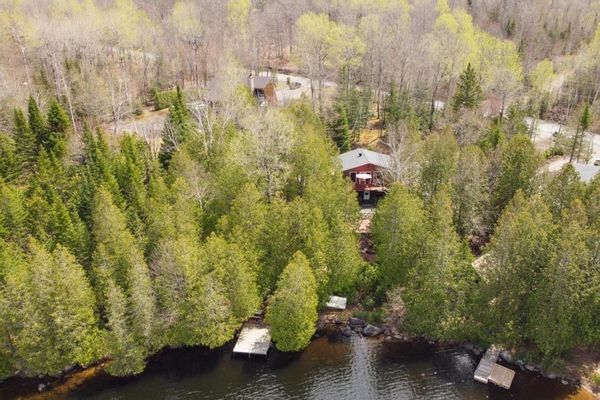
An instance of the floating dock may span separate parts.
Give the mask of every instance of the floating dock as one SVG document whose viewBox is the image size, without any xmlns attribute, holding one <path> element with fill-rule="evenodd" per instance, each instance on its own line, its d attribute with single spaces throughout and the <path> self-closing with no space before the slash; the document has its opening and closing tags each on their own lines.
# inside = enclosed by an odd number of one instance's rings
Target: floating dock
<svg viewBox="0 0 600 400">
<path fill-rule="evenodd" d="M 474 374 L 474 379 L 479 382 L 487 384 L 488 382 L 509 390 L 515 374 L 515 371 L 497 364 L 498 357 L 501 351 L 493 346 L 489 349 L 488 349 L 482 358 Z"/>
<path fill-rule="evenodd" d="M 267 327 L 251 324 L 245 324 L 239 335 L 235 346 L 233 350 L 233 354 L 247 354 L 248 356 L 257 355 L 266 356 L 270 347 L 271 341 L 270 329 Z"/>
<path fill-rule="evenodd" d="M 346 310 L 347 300 L 345 297 L 331 296 L 330 296 L 327 303 L 326 302 L 326 307 L 331 309 L 338 310 Z"/>
</svg>

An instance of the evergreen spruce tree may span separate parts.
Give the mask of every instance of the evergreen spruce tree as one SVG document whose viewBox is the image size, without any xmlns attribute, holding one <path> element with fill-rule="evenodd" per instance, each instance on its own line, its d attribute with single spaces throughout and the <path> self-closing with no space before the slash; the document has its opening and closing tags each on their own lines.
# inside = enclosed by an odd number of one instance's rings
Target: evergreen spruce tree
<svg viewBox="0 0 600 400">
<path fill-rule="evenodd" d="M 415 266 L 418 256 L 421 252 L 425 237 L 426 217 L 421 199 L 408 191 L 408 189 L 399 183 L 392 185 L 385 199 L 380 202 L 373 218 L 372 227 L 373 236 L 376 246 L 378 265 L 383 286 L 387 289 L 399 284 L 404 285 L 411 269 Z"/>
<path fill-rule="evenodd" d="M 20 263 L 7 275 L 4 293 L 4 304 L 10 308 L 8 330 L 14 347 L 16 367 L 28 376 L 36 376 L 40 374 L 54 374 L 62 371 L 66 365 L 86 365 L 98 359 L 99 354 L 100 338 L 95 311 L 95 297 L 82 268 L 68 251 L 60 246 L 51 254 L 33 241 L 30 246 L 31 257 Z"/>
<path fill-rule="evenodd" d="M 316 290 L 317 284 L 307 258 L 300 252 L 296 252 L 282 273 L 277 284 L 277 289 L 270 298 L 266 316 L 266 320 L 271 326 L 271 333 L 277 348 L 282 351 L 299 351 L 306 347 L 315 331 L 317 318 L 317 305 L 318 301 Z"/>
<path fill-rule="evenodd" d="M 50 102 L 47 117 L 49 134 L 46 141 L 41 144 L 47 151 L 52 152 L 58 160 L 63 157 L 66 151 L 67 137 L 67 132 L 70 126 L 70 122 L 66 113 L 58 101 L 53 98 Z"/>
<path fill-rule="evenodd" d="M 100 305 L 107 312 L 108 324 L 110 328 L 108 334 L 117 338 L 123 338 L 124 342 L 115 344 L 114 363 L 114 371 L 118 374 L 134 374 L 140 372 L 139 366 L 144 364 L 145 357 L 154 346 L 154 336 L 155 301 L 149 272 L 141 250 L 132 234 L 127 228 L 125 217 L 119 208 L 113 203 L 111 193 L 105 188 L 101 188 L 96 195 L 92 217 L 93 239 L 96 246 L 92 258 L 92 264 L 95 286 L 101 300 Z M 111 315 L 121 315 L 122 305 L 110 303 L 119 300 L 120 296 L 111 299 L 111 294 L 117 293 L 111 285 L 117 285 L 126 300 L 126 313 L 129 317 L 124 322 L 111 320 Z M 126 349 L 127 353 L 122 355 L 121 349 Z M 126 328 L 126 334 L 120 331 Z M 134 344 L 129 343 L 131 337 Z"/>
<path fill-rule="evenodd" d="M 331 123 L 329 128 L 331 133 L 331 136 L 336 144 L 340 152 L 345 152 L 350 150 L 350 135 L 347 116 L 344 108 L 342 105 L 338 104 L 336 108 L 336 117 Z"/>
<path fill-rule="evenodd" d="M 479 78 L 474 68 L 469 63 L 466 68 L 461 74 L 458 81 L 455 95 L 453 96 L 452 107 L 454 112 L 459 112 L 462 108 L 471 109 L 476 108 L 480 103 L 482 96 L 482 92 Z"/>
<path fill-rule="evenodd" d="M 19 175 L 21 171 L 21 167 L 18 155 L 16 151 L 15 144 L 13 138 L 8 135 L 0 133 L 0 179 L 6 182 L 14 181 Z"/>
<path fill-rule="evenodd" d="M 37 157 L 37 139 L 31 130 L 23 112 L 19 109 L 14 109 L 14 125 L 15 129 L 13 135 L 16 148 L 16 153 L 18 156 L 24 171 L 31 171 L 31 170 L 35 164 Z"/>
<path fill-rule="evenodd" d="M 386 129 L 393 129 L 397 128 L 401 118 L 400 100 L 397 92 L 395 80 L 390 83 L 390 88 L 385 109 L 384 120 Z"/>
<path fill-rule="evenodd" d="M 515 135 L 502 147 L 500 172 L 496 182 L 492 196 L 494 205 L 498 215 L 511 199 L 518 190 L 522 190 L 526 194 L 530 194 L 534 187 L 534 181 L 540 162 L 540 158 L 529 138 L 524 135 Z"/>
<path fill-rule="evenodd" d="M 159 159 L 164 166 L 167 167 L 173 154 L 189 137 L 192 130 L 192 124 L 190 115 L 184 100 L 181 89 L 177 86 L 177 95 L 173 104 L 170 109 L 169 113 L 162 136 L 162 142 L 159 155 Z"/>
<path fill-rule="evenodd" d="M 45 119 L 40 110 L 37 103 L 34 98 L 30 95 L 28 103 L 28 117 L 29 127 L 33 135 L 36 139 L 36 146 L 38 149 L 42 146 L 47 147 L 49 140 L 49 134 Z"/>
</svg>

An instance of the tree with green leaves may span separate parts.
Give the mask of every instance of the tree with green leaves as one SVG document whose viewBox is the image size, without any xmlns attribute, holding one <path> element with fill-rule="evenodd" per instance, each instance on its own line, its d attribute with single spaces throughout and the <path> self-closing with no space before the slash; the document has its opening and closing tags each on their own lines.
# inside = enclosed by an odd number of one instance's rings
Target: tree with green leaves
<svg viewBox="0 0 600 400">
<path fill-rule="evenodd" d="M 149 272 L 139 245 L 127 227 L 124 215 L 113 202 L 110 192 L 105 188 L 100 188 L 96 195 L 92 217 L 93 227 L 92 234 L 95 246 L 92 258 L 93 281 L 99 297 L 101 308 L 105 310 L 109 328 L 108 335 L 112 337 L 111 341 L 114 345 L 109 354 L 113 359 L 110 370 L 119 375 L 140 373 L 145 363 L 145 358 L 153 347 L 154 334 L 155 300 Z M 110 321 L 111 314 L 121 316 L 123 306 L 127 317 L 122 321 Z M 127 304 L 121 305 L 120 296 L 115 293 L 122 293 Z M 122 349 L 126 350 L 126 354 L 122 354 Z M 121 338 L 125 342 L 118 342 Z"/>
<path fill-rule="evenodd" d="M 36 143 L 38 150 L 42 146 L 48 143 L 48 128 L 44 117 L 39 108 L 37 103 L 34 98 L 30 95 L 28 103 L 28 118 L 29 128 L 36 139 Z"/>
<path fill-rule="evenodd" d="M 502 147 L 501 154 L 501 162 L 499 174 L 495 183 L 492 196 L 497 216 L 509 202 L 517 191 L 521 190 L 526 194 L 531 194 L 535 186 L 535 178 L 541 160 L 533 145 L 528 137 L 524 135 L 515 135 Z"/>
<path fill-rule="evenodd" d="M 29 245 L 31 255 L 22 261 L 17 260 L 7 275 L 0 302 L 0 312 L 13 347 L 14 367 L 28 376 L 60 373 L 66 365 L 85 365 L 97 360 L 100 354 L 101 339 L 95 311 L 95 299 L 92 289 L 82 268 L 65 248 L 58 246 L 54 252 L 50 253 L 38 244 L 32 241 Z"/>
<path fill-rule="evenodd" d="M 385 198 L 379 203 L 372 221 L 372 232 L 374 240 L 380 277 L 383 284 L 386 288 L 406 284 L 410 271 L 415 265 L 421 251 L 421 247 L 425 238 L 425 228 L 426 216 L 421 199 L 410 192 L 406 187 L 399 183 L 394 183 Z"/>
<path fill-rule="evenodd" d="M 407 313 L 402 327 L 416 334 L 431 337 L 447 338 L 456 340 L 461 337 L 468 337 L 471 327 L 466 322 L 471 312 L 477 280 L 477 276 L 471 265 L 472 258 L 468 249 L 461 243 L 452 223 L 452 209 L 448 187 L 443 187 L 435 195 L 428 210 L 426 236 L 416 262 L 415 268 L 411 270 L 402 298 L 405 302 Z"/>
<path fill-rule="evenodd" d="M 442 134 L 431 134 L 425 141 L 421 149 L 420 178 L 420 191 L 425 203 L 428 203 L 442 186 L 449 184 L 451 178 L 456 170 L 459 149 L 455 137 L 449 132 Z"/>
<path fill-rule="evenodd" d="M 581 178 L 575 169 L 571 164 L 565 164 L 561 170 L 555 175 L 545 188 L 543 194 L 544 199 L 551 211 L 554 219 L 558 221 L 565 210 L 569 208 L 574 200 L 582 198 L 584 190 L 584 185 L 581 181 Z"/>
<path fill-rule="evenodd" d="M 37 141 L 36 137 L 31 130 L 23 112 L 19 109 L 14 109 L 14 130 L 13 135 L 15 143 L 17 155 L 24 171 L 31 171 L 36 160 L 37 156 Z"/>
<path fill-rule="evenodd" d="M 579 119 L 578 124 L 572 142 L 571 152 L 570 154 L 569 163 L 572 163 L 575 159 L 575 157 L 578 162 L 580 157 L 583 146 L 583 140 L 590 125 L 591 121 L 591 117 L 590 113 L 589 104 L 586 103 Z"/>
<path fill-rule="evenodd" d="M 60 159 L 65 154 L 67 141 L 67 134 L 70 127 L 70 121 L 66 113 L 57 99 L 53 98 L 50 102 L 47 115 L 48 135 L 46 142 L 41 144 L 49 151 L 53 152 L 56 157 Z"/>
<path fill-rule="evenodd" d="M 530 324 L 535 312 L 531 309 L 533 296 L 537 291 L 552 254 L 552 235 L 554 228 L 550 211 L 539 195 L 527 199 L 521 190 L 518 190 L 500 217 L 490 243 L 486 248 L 486 255 L 478 268 L 484 282 L 482 289 L 481 308 L 478 312 L 485 329 L 482 333 L 485 340 L 507 346 L 515 346 L 523 344 L 524 338 L 530 337 L 534 325 Z"/>
<path fill-rule="evenodd" d="M 486 172 L 488 162 L 484 154 L 477 146 L 470 145 L 462 148 L 459 153 L 456 171 L 451 179 L 453 218 L 454 224 L 459 235 L 464 238 L 470 235 L 478 235 L 486 231 L 486 227 L 485 223 L 487 219 L 485 215 L 489 201 L 489 197 L 487 187 L 487 177 Z"/>
<path fill-rule="evenodd" d="M 590 246 L 590 234 L 583 205 L 577 198 L 562 212 L 559 231 L 556 237 L 547 269 L 542 270 L 542 280 L 536 284 L 530 313 L 531 335 L 533 340 L 544 355 L 546 362 L 577 346 L 585 345 L 592 331 L 598 329 L 594 325 L 594 311 L 588 289 L 589 282 L 599 281 L 600 271 L 592 266 L 594 262 L 593 250 Z"/>
<path fill-rule="evenodd" d="M 13 138 L 6 134 L 0 133 L 0 179 L 6 182 L 14 181 L 19 175 L 21 171 L 21 165 Z"/>
<path fill-rule="evenodd" d="M 162 135 L 162 143 L 160 149 L 159 158 L 163 166 L 167 167 L 174 152 L 178 150 L 190 137 L 193 130 L 193 124 L 183 96 L 183 93 L 179 87 L 177 87 L 177 95 L 175 100 L 169 110 L 169 115 L 165 124 Z"/>
<path fill-rule="evenodd" d="M 304 349 L 309 343 L 316 329 L 318 299 L 316 291 L 317 283 L 308 261 L 302 252 L 296 252 L 282 273 L 278 281 L 276 290 L 269 300 L 266 316 L 266 320 L 271 326 L 271 334 L 277 348 L 282 351 L 298 351 Z"/>
<path fill-rule="evenodd" d="M 391 80 L 390 87 L 384 111 L 384 117 L 385 125 L 386 129 L 392 129 L 397 128 L 401 118 L 400 100 L 398 95 L 395 81 Z"/>
<path fill-rule="evenodd" d="M 470 62 L 465 69 L 459 77 L 456 90 L 452 100 L 452 108 L 455 113 L 459 111 L 463 108 L 468 109 L 474 109 L 479 106 L 482 98 L 482 92 L 480 83 L 480 79 Z"/>
<path fill-rule="evenodd" d="M 349 150 L 351 145 L 349 128 L 347 116 L 345 108 L 339 103 L 336 107 L 336 113 L 334 118 L 331 122 L 329 126 L 330 134 L 333 140 L 336 144 L 340 152 L 345 152 Z"/>
</svg>

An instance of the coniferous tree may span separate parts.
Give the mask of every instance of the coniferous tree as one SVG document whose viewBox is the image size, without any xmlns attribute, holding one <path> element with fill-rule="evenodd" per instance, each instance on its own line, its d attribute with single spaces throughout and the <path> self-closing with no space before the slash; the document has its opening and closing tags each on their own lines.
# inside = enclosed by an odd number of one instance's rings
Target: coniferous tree
<svg viewBox="0 0 600 400">
<path fill-rule="evenodd" d="M 452 101 L 452 107 L 454 112 L 459 112 L 462 108 L 471 109 L 476 108 L 480 103 L 482 95 L 480 80 L 475 70 L 470 63 L 469 63 L 464 71 L 460 75 L 455 94 Z"/>
<path fill-rule="evenodd" d="M 553 231 L 552 218 L 547 206 L 538 195 L 527 199 L 522 191 L 518 190 L 514 197 L 501 215 L 490 243 L 487 247 L 486 257 L 480 267 L 483 274 L 494 278 L 485 280 L 486 284 L 482 289 L 482 305 L 480 318 L 487 328 L 484 334 L 489 341 L 509 346 L 521 345 L 523 338 L 531 337 L 533 326 L 529 319 L 533 317 L 532 300 L 551 258 L 551 235 Z"/>
<path fill-rule="evenodd" d="M 372 227 L 372 232 L 376 247 L 380 275 L 384 287 L 389 288 L 399 284 L 404 285 L 410 271 L 415 265 L 417 258 L 421 251 L 421 247 L 425 237 L 425 224 L 426 218 L 421 199 L 408 191 L 401 183 L 395 183 L 390 189 L 385 199 L 380 202 L 373 218 Z"/>
<path fill-rule="evenodd" d="M 583 145 L 583 140 L 591 122 L 591 117 L 590 113 L 589 104 L 586 103 L 583 110 L 574 136 L 570 154 L 569 163 L 572 163 L 576 158 L 578 162 L 579 160 Z"/>
<path fill-rule="evenodd" d="M 67 136 L 67 132 L 70 126 L 69 118 L 59 102 L 54 97 L 50 102 L 47 116 L 48 130 L 49 131 L 47 140 L 41 144 L 48 151 L 53 153 L 55 157 L 61 159 L 64 155 L 66 150 Z"/>
<path fill-rule="evenodd" d="M 464 251 L 452 223 L 452 210 L 448 189 L 444 186 L 435 195 L 428 210 L 427 233 L 415 266 L 410 273 L 406 288 L 402 295 L 407 307 L 407 312 L 403 327 L 416 334 L 444 338 L 456 338 L 467 333 L 469 329 L 465 321 L 470 314 L 473 301 L 477 276 L 471 265 L 471 257 Z"/>
<path fill-rule="evenodd" d="M 169 115 L 165 124 L 162 135 L 162 142 L 159 155 L 159 158 L 164 167 L 168 166 L 173 153 L 188 139 L 192 131 L 192 125 L 191 118 L 183 97 L 181 89 L 177 86 L 177 93 L 176 98 L 169 111 Z"/>
<path fill-rule="evenodd" d="M 282 351 L 299 351 L 306 347 L 315 331 L 317 318 L 317 304 L 316 281 L 307 259 L 301 252 L 297 252 L 285 268 L 278 281 L 276 290 L 270 299 L 266 315 L 266 320 L 271 326 L 271 333 L 277 348 Z"/>
<path fill-rule="evenodd" d="M 124 342 L 115 344 L 115 354 L 111 354 L 114 364 L 113 371 L 118 374 L 134 374 L 142 371 L 138 367 L 144 364 L 145 359 L 154 345 L 154 331 L 155 301 L 148 268 L 144 260 L 143 254 L 135 239 L 127 227 L 124 215 L 113 202 L 109 191 L 105 188 L 101 188 L 96 195 L 92 217 L 95 248 L 92 258 L 92 264 L 95 288 L 99 291 L 100 305 L 107 313 L 109 329 L 109 335 L 115 336 L 115 340 L 123 337 Z M 117 293 L 111 285 L 118 285 L 117 289 L 125 296 L 127 317 L 124 321 L 115 321 L 110 319 L 111 314 L 121 315 L 122 306 L 118 296 L 111 298 L 111 294 Z M 121 349 L 127 349 L 124 356 Z M 111 303 L 119 300 L 115 305 Z M 134 344 L 129 344 L 132 339 Z"/>
<path fill-rule="evenodd" d="M 502 149 L 500 171 L 493 192 L 493 203 L 496 208 L 497 216 L 502 210 L 518 190 L 522 190 L 526 194 L 530 194 L 534 187 L 534 181 L 540 162 L 540 158 L 529 138 L 524 135 L 516 135 L 510 139 Z"/>
<path fill-rule="evenodd" d="M 0 179 L 6 182 L 14 181 L 20 173 L 21 167 L 13 138 L 8 135 L 0 133 Z"/>
<path fill-rule="evenodd" d="M 555 220 L 559 220 L 564 210 L 568 209 L 575 199 L 581 199 L 583 195 L 584 186 L 578 173 L 571 164 L 565 164 L 558 174 L 554 177 L 546 187 L 543 194 L 544 199 L 551 211 Z"/>
<path fill-rule="evenodd" d="M 386 129 L 393 129 L 397 128 L 401 118 L 400 100 L 398 95 L 395 81 L 390 82 L 390 88 L 385 109 L 384 119 Z"/>
<path fill-rule="evenodd" d="M 41 374 L 52 374 L 62 371 L 66 365 L 84 365 L 97 360 L 101 345 L 95 312 L 95 297 L 82 268 L 67 250 L 59 246 L 54 252 L 50 253 L 33 241 L 29 246 L 32 255 L 22 263 L 18 263 L 7 277 L 3 298 L 3 315 L 9 308 L 8 315 L 2 317 L 8 318 L 8 331 L 12 341 L 16 367 L 29 377 Z"/>
<path fill-rule="evenodd" d="M 47 145 L 49 140 L 48 129 L 45 119 L 40 110 L 37 103 L 34 98 L 30 95 L 28 103 L 28 116 L 29 128 L 31 132 L 35 138 L 36 142 L 36 148 L 38 149 L 42 146 L 46 147 L 46 143 Z"/>
<path fill-rule="evenodd" d="M 23 170 L 28 171 L 32 169 L 37 157 L 37 141 L 36 137 L 31 130 L 23 112 L 19 109 L 14 109 L 14 124 L 15 128 L 13 136 L 15 141 L 16 151 L 22 166 Z"/>
<path fill-rule="evenodd" d="M 342 105 L 338 104 L 336 108 L 336 117 L 331 123 L 329 128 L 331 132 L 331 136 L 336 144 L 340 152 L 345 152 L 349 150 L 351 145 L 350 140 L 350 135 L 347 116 L 344 108 Z"/>
</svg>

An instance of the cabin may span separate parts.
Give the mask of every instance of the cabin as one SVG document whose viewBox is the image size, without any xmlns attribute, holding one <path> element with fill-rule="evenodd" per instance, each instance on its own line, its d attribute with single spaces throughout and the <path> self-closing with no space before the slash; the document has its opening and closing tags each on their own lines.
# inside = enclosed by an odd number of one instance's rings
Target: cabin
<svg viewBox="0 0 600 400">
<path fill-rule="evenodd" d="M 251 92 L 261 106 L 266 104 L 273 105 L 277 105 L 277 98 L 276 94 L 275 87 L 271 78 L 267 76 L 254 76 L 254 74 L 250 74 L 248 78 L 248 82 Z"/>
<path fill-rule="evenodd" d="M 339 158 L 344 176 L 348 177 L 353 182 L 355 191 L 357 192 L 360 204 L 375 204 L 380 198 L 384 196 L 387 189 L 385 182 L 385 173 L 391 166 L 391 158 L 387 155 L 362 148 L 358 148 L 339 155 Z"/>
</svg>

